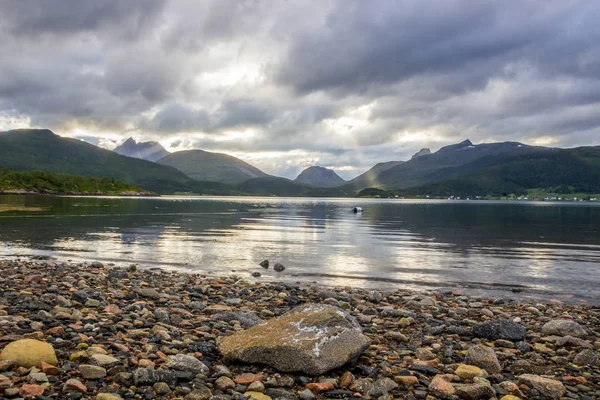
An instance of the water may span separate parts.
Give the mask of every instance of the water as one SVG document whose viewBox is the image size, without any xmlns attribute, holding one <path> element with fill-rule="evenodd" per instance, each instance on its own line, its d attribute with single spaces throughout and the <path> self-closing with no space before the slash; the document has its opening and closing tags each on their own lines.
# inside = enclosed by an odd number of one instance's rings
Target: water
<svg viewBox="0 0 600 400">
<path fill-rule="evenodd" d="M 0 259 L 44 255 L 63 260 L 90 261 L 96 260 L 121 266 L 137 263 L 144 266 L 220 275 L 236 274 L 251 279 L 251 272 L 262 272 L 264 280 L 308 281 L 321 284 L 390 289 L 401 287 L 414 289 L 459 288 L 477 294 L 504 296 L 526 296 L 600 302 L 600 208 L 598 204 L 562 203 L 470 202 L 344 199 L 165 197 L 161 198 L 111 198 L 20 196 L 0 196 L 0 204 L 9 204 L 46 207 L 42 212 L 0 212 Z M 282 273 L 262 269 L 257 264 L 264 259 L 283 263 L 288 268 Z M 351 209 L 357 205 L 364 208 L 363 214 L 352 214 Z"/>
</svg>

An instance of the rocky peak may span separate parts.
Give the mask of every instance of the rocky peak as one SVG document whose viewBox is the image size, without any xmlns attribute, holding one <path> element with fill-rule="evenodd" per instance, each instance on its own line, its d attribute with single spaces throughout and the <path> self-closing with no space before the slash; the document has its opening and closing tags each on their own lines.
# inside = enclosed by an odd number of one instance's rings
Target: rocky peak
<svg viewBox="0 0 600 400">
<path fill-rule="evenodd" d="M 410 158 L 413 159 L 423 156 L 431 154 L 431 152 L 429 148 L 423 148 L 418 152 L 416 153 Z"/>
</svg>

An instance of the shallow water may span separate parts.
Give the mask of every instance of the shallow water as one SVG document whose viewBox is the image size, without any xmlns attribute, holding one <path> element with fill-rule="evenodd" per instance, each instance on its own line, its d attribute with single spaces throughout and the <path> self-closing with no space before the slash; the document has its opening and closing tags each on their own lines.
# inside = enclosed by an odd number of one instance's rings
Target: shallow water
<svg viewBox="0 0 600 400">
<path fill-rule="evenodd" d="M 110 262 L 124 266 L 135 263 L 145 266 L 224 275 L 237 274 L 251 279 L 250 274 L 256 271 L 263 273 L 261 280 L 313 281 L 327 285 L 345 285 L 373 288 L 461 288 L 471 293 L 504 296 L 527 296 L 600 302 L 600 204 L 568 203 L 443 201 L 232 197 L 95 198 L 87 197 L 0 196 L 0 204 L 46 207 L 42 212 L 0 212 L 0 258 L 46 255 L 61 259 Z M 283 263 L 288 268 L 282 273 L 262 269 L 257 264 L 264 259 Z M 357 205 L 363 207 L 364 213 L 354 214 L 350 210 Z"/>
</svg>

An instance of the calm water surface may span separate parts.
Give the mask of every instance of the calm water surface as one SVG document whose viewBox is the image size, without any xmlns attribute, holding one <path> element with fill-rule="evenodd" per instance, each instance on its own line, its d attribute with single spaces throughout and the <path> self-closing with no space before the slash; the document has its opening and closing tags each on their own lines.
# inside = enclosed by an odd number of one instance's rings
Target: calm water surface
<svg viewBox="0 0 600 400">
<path fill-rule="evenodd" d="M 0 196 L 0 203 L 47 207 L 43 212 L 0 212 L 0 258 L 29 257 L 35 255 L 46 255 L 65 260 L 112 262 L 121 266 L 138 263 L 142 266 L 227 275 L 234 273 L 251 279 L 250 274 L 256 271 L 263 273 L 261 280 L 315 281 L 322 284 L 392 289 L 396 287 L 417 288 L 461 288 L 474 293 L 513 297 L 513 290 L 522 291 L 519 295 L 600 302 L 600 204 L 426 201 L 342 199 L 168 197 L 158 198 L 113 198 L 18 196 Z M 280 274 L 260 268 L 257 264 L 264 259 L 283 263 L 288 269 Z M 364 207 L 364 213 L 355 215 L 350 211 L 356 205 Z"/>
</svg>

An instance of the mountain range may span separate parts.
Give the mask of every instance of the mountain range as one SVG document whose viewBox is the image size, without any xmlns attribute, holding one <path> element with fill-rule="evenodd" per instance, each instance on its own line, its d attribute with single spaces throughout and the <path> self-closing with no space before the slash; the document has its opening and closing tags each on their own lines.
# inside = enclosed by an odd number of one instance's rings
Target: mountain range
<svg viewBox="0 0 600 400">
<path fill-rule="evenodd" d="M 289 196 L 349 196 L 380 193 L 388 194 L 444 196 L 457 195 L 503 196 L 509 194 L 524 194 L 534 189 L 558 193 L 600 193 L 600 146 L 565 149 L 540 147 L 514 142 L 474 144 L 468 140 L 442 148 L 434 153 L 424 148 L 407 161 L 391 161 L 379 163 L 364 173 L 347 182 L 331 170 L 315 166 L 307 168 L 294 180 L 269 175 L 244 161 L 229 155 L 196 150 L 169 153 L 156 142 L 138 143 L 130 138 L 117 148 L 123 155 L 74 139 L 63 138 L 48 130 L 24 129 L 0 133 L 0 168 L 19 171 L 34 170 L 118 179 L 125 183 L 163 194 L 182 192 L 209 194 L 243 194 Z M 153 162 L 142 158 L 155 158 L 164 155 Z"/>
</svg>

